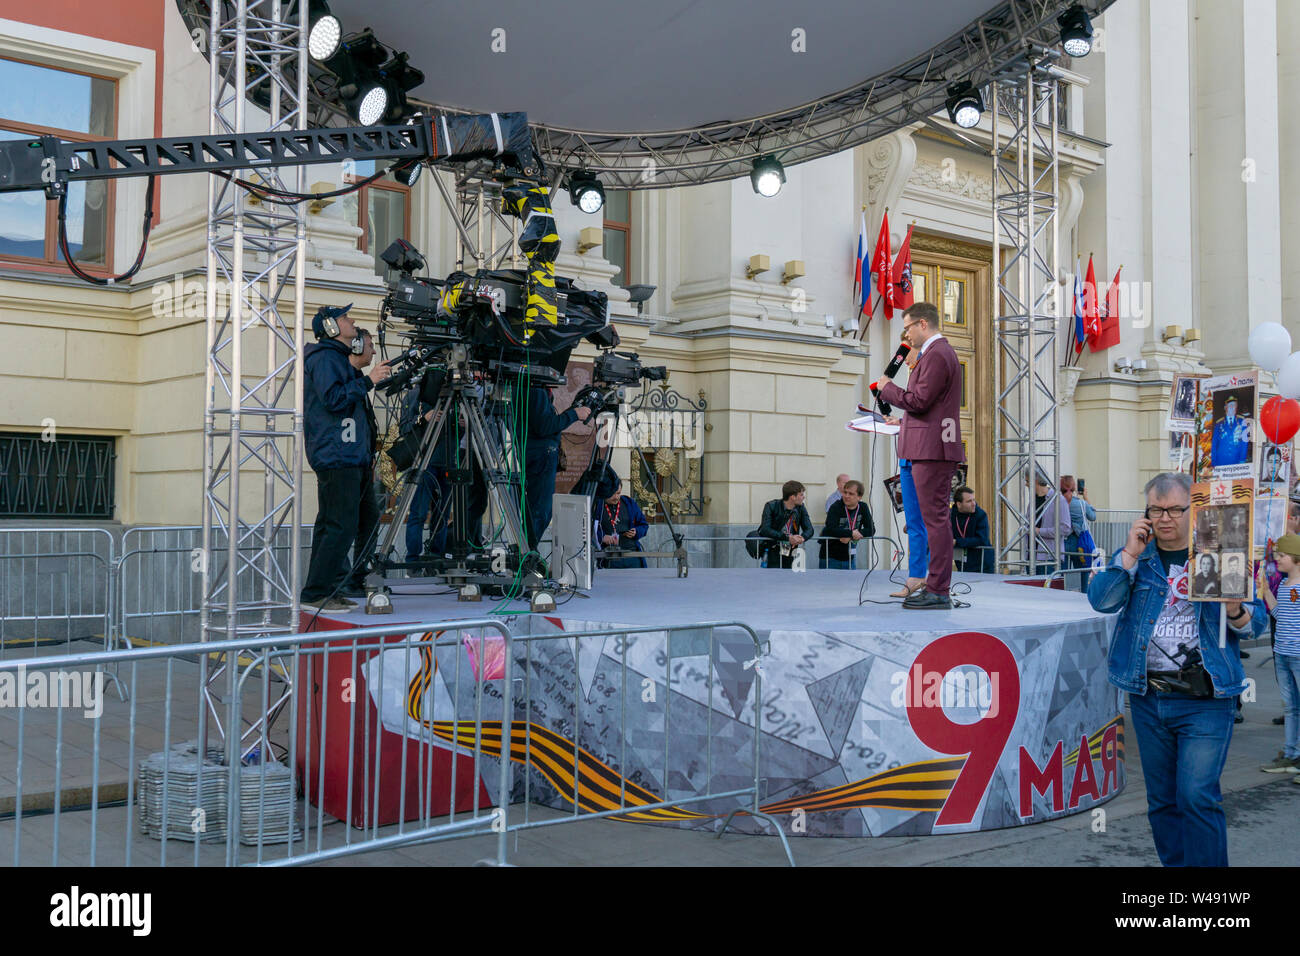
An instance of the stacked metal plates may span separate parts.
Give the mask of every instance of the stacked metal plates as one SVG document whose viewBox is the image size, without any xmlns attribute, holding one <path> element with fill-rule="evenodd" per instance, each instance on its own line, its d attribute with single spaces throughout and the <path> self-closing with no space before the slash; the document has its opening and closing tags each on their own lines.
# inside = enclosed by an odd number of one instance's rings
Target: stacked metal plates
<svg viewBox="0 0 1300 956">
<path fill-rule="evenodd" d="M 140 763 L 136 798 L 139 808 L 141 833 L 156 839 L 163 839 L 164 814 L 166 810 L 166 838 L 186 841 L 219 842 L 226 839 L 228 769 L 220 763 L 220 752 L 209 748 L 207 761 L 203 762 L 200 780 L 197 744 L 191 743 L 174 746 L 171 751 L 154 753 Z"/>
<path fill-rule="evenodd" d="M 175 746 L 168 754 L 157 752 L 140 763 L 137 798 L 142 833 L 156 839 L 163 839 L 163 815 L 165 806 L 167 838 L 185 841 L 218 842 L 226 840 L 228 816 L 228 768 L 221 763 L 221 751 L 209 747 L 207 761 L 203 763 L 201 789 L 196 744 L 192 742 Z M 301 834 L 302 810 L 296 810 L 290 769 L 278 762 L 239 767 L 240 842 L 247 845 L 262 844 L 284 843 Z M 290 833 L 291 813 L 295 818 L 294 833 Z"/>
<path fill-rule="evenodd" d="M 262 843 L 283 843 L 301 835 L 302 809 L 294 810 L 296 799 L 291 786 L 292 782 L 289 767 L 277 762 L 240 767 L 239 790 L 240 842 L 246 845 L 257 845 L 260 831 Z M 293 813 L 294 833 L 290 833 L 291 809 Z"/>
</svg>

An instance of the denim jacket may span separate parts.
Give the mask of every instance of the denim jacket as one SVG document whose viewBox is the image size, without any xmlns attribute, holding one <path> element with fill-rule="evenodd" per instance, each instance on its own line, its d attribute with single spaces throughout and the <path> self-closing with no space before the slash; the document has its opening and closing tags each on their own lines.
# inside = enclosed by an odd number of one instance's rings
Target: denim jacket
<svg viewBox="0 0 1300 956">
<path fill-rule="evenodd" d="M 1168 581 L 1153 541 L 1148 544 L 1132 571 L 1122 568 L 1122 551 L 1116 552 L 1107 568 L 1093 576 L 1087 591 L 1091 607 L 1102 613 L 1121 612 L 1111 639 L 1108 657 L 1109 681 L 1129 693 L 1146 694 L 1147 649 L 1154 627 L 1167 599 Z M 1225 647 L 1219 647 L 1219 617 L 1223 606 L 1216 602 L 1197 603 L 1201 654 L 1218 698 L 1233 697 L 1245 691 L 1246 681 L 1240 659 L 1238 642 L 1241 637 L 1260 636 L 1267 630 L 1268 615 L 1262 600 L 1258 598 L 1242 605 L 1253 613 L 1250 622 L 1241 630 L 1227 626 Z"/>
</svg>

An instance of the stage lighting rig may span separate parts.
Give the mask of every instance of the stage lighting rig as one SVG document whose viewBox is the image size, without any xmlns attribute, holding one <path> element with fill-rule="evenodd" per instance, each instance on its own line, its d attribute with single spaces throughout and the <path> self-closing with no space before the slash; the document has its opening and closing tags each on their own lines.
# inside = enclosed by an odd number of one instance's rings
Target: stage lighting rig
<svg viewBox="0 0 1300 956">
<path fill-rule="evenodd" d="M 773 155 L 769 154 L 755 159 L 751 172 L 751 183 L 755 192 L 764 197 L 772 197 L 778 194 L 786 180 L 786 174 L 782 165 Z"/>
<path fill-rule="evenodd" d="M 1093 28 L 1089 16 L 1081 6 L 1077 4 L 1070 8 L 1058 18 L 1062 46 L 1066 54 L 1073 58 L 1082 57 L 1088 55 L 1092 47 Z"/>
<path fill-rule="evenodd" d="M 602 208 L 605 202 L 605 194 L 603 186 L 594 174 L 585 170 L 578 170 L 570 174 L 568 182 L 571 203 L 587 214 L 594 214 Z"/>
<path fill-rule="evenodd" d="M 968 129 L 977 125 L 984 110 L 984 104 L 980 93 L 968 79 L 949 86 L 946 106 L 950 120 L 960 127 Z"/>
</svg>

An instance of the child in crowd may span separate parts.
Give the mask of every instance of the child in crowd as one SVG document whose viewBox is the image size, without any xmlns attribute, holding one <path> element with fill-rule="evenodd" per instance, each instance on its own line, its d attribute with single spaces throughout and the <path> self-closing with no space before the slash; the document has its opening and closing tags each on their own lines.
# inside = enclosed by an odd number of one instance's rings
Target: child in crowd
<svg viewBox="0 0 1300 956">
<path fill-rule="evenodd" d="M 1271 588 L 1263 585 L 1261 592 L 1266 604 L 1276 623 L 1274 654 L 1275 669 L 1282 696 L 1284 709 L 1285 741 L 1284 748 L 1273 761 L 1261 766 L 1263 772 L 1299 774 L 1292 781 L 1300 784 L 1300 662 L 1300 535 L 1288 532 L 1274 543 L 1273 550 L 1278 570 L 1283 576 L 1275 596 Z"/>
</svg>

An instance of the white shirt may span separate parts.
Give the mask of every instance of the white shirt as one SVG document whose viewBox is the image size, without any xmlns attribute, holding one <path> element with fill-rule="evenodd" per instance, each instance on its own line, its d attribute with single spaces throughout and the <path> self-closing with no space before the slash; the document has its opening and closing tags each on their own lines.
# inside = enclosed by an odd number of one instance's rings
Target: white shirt
<svg viewBox="0 0 1300 956">
<path fill-rule="evenodd" d="M 937 333 L 926 341 L 921 348 L 919 354 L 923 355 L 926 350 L 937 340 L 945 338 L 941 333 Z"/>
</svg>

